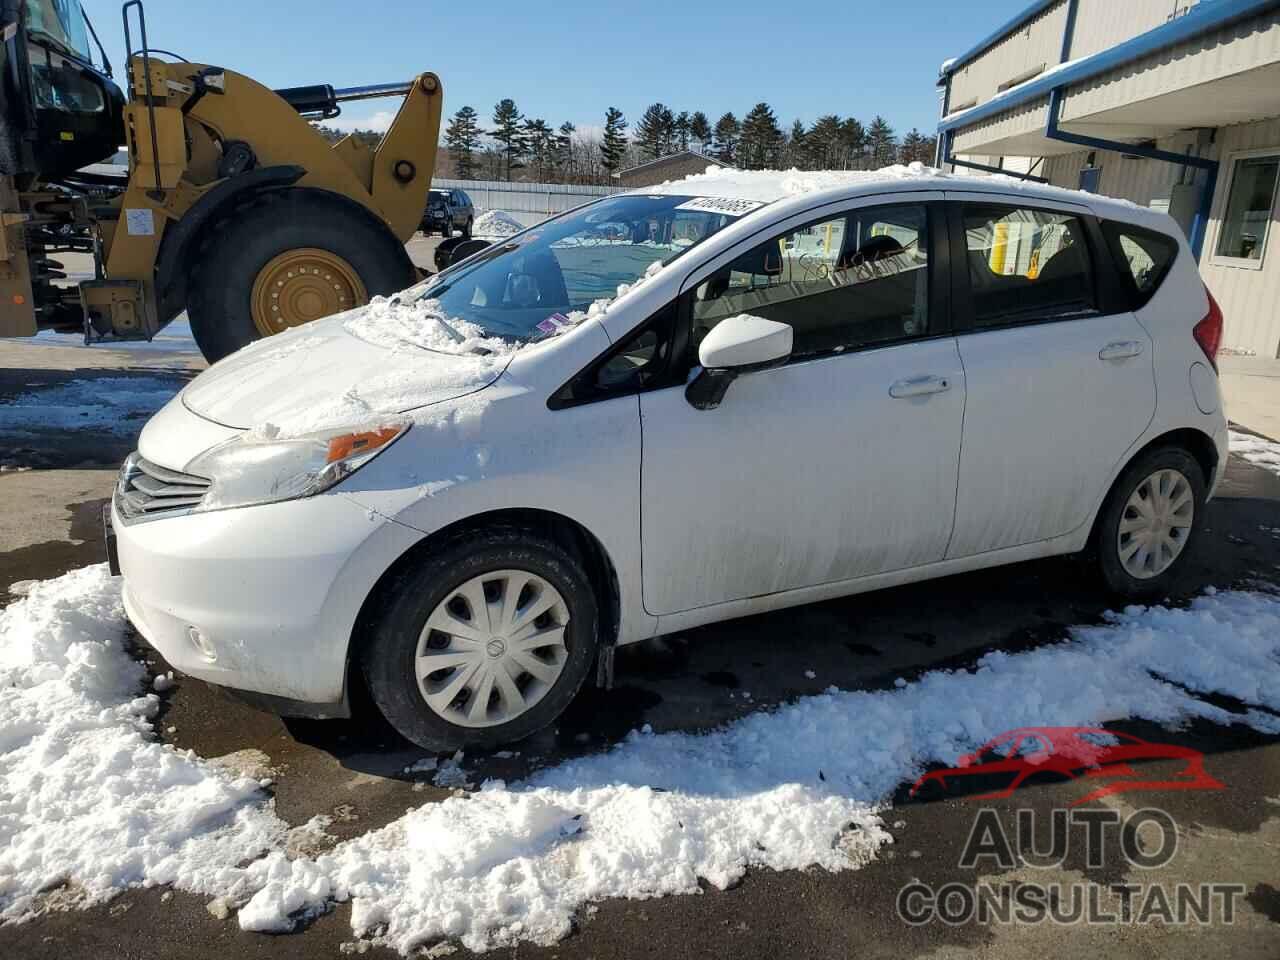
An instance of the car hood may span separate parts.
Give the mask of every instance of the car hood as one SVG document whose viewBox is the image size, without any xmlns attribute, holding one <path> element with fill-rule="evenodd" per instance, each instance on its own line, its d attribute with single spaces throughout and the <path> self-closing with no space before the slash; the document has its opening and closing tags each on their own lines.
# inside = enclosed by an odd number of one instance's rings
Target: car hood
<svg viewBox="0 0 1280 960">
<path fill-rule="evenodd" d="M 293 435 L 355 423 L 366 423 L 379 416 L 401 414 L 481 390 L 498 379 L 510 359 L 510 352 L 475 353 L 462 344 L 453 351 L 432 349 L 397 337 L 394 330 L 373 338 L 357 334 L 368 319 L 368 307 L 327 318 L 255 343 L 222 360 L 193 380 L 181 394 L 183 404 L 196 415 L 231 428 L 257 430 L 269 436 Z"/>
</svg>

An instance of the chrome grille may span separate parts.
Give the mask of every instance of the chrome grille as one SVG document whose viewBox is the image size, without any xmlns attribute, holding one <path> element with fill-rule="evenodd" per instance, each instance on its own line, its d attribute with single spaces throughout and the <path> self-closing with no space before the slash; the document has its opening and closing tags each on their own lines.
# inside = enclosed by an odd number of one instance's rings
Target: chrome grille
<svg viewBox="0 0 1280 960">
<path fill-rule="evenodd" d="M 201 502 L 210 485 L 210 480 L 157 465 L 134 453 L 125 462 L 121 470 L 115 494 L 115 501 L 121 517 L 127 521 L 191 510 Z"/>
</svg>

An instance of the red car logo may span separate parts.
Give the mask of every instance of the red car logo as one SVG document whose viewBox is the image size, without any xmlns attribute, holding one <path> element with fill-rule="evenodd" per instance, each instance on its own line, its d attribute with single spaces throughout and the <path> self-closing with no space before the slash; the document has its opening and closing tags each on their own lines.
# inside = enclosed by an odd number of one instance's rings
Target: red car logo
<svg viewBox="0 0 1280 960">
<path fill-rule="evenodd" d="M 1032 727 L 1013 730 L 996 737 L 976 751 L 959 758 L 955 767 L 928 772 L 919 778 L 909 792 L 914 798 L 927 784 L 946 790 L 949 782 L 961 777 L 1010 777 L 1007 787 L 972 798 L 982 800 L 1008 797 L 1031 776 L 1049 773 L 1072 780 L 1084 778 L 1110 781 L 1070 804 L 1074 806 L 1117 793 L 1147 790 L 1220 790 L 1226 786 L 1204 770 L 1202 752 L 1176 745 L 1152 743 L 1129 734 L 1088 727 Z M 1130 765 L 1137 761 L 1183 760 L 1184 768 L 1167 780 L 1143 779 Z"/>
</svg>

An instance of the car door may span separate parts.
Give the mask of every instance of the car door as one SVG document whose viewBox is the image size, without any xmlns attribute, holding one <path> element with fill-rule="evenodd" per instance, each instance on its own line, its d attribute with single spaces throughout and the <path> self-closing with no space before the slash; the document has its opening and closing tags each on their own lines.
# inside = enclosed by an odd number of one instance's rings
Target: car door
<svg viewBox="0 0 1280 960">
<path fill-rule="evenodd" d="M 784 366 L 739 375 L 716 409 L 694 409 L 681 386 L 641 394 L 643 600 L 650 613 L 665 614 L 925 564 L 942 559 L 951 531 L 965 385 L 947 314 L 942 213 L 939 193 L 896 196 L 892 203 L 833 206 L 786 222 L 694 271 L 682 290 L 677 321 L 688 331 L 687 365 L 694 366 L 699 340 L 720 320 L 745 313 L 788 324 L 794 328 L 794 354 Z"/>
<path fill-rule="evenodd" d="M 1087 208 L 1073 204 L 1004 198 L 987 194 L 948 194 L 952 231 L 957 337 L 966 377 L 967 393 L 955 528 L 947 558 L 957 558 L 1042 541 L 1078 530 L 1101 500 L 1112 469 L 1150 424 L 1156 404 L 1152 341 L 1135 316 L 1123 305 L 1097 224 Z"/>
</svg>

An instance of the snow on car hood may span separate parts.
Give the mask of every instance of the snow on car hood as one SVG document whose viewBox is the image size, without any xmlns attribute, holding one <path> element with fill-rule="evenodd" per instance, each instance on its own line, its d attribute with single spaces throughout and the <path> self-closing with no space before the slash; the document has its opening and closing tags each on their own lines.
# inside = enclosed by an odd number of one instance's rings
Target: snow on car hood
<svg viewBox="0 0 1280 960">
<path fill-rule="evenodd" d="M 504 371 L 516 347 L 500 339 L 486 337 L 476 325 L 443 316 L 434 300 L 405 305 L 394 299 L 377 298 L 364 308 L 326 318 L 257 342 L 224 359 L 196 378 L 182 393 L 182 403 L 195 414 L 233 428 L 250 430 L 264 438 L 294 436 L 334 427 L 358 426 L 473 393 L 491 384 Z"/>
</svg>

